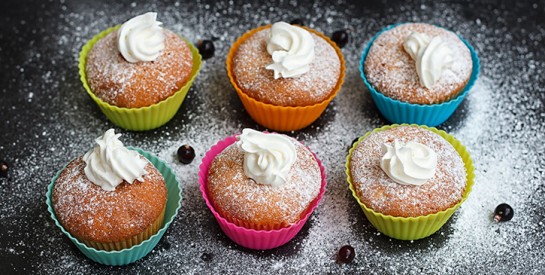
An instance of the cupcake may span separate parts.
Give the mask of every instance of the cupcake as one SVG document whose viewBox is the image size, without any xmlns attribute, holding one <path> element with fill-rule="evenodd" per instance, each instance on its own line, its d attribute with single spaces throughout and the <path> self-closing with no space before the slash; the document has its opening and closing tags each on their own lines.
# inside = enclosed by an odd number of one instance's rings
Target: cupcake
<svg viewBox="0 0 545 275">
<path fill-rule="evenodd" d="M 472 162 L 468 153 L 460 142 L 444 132 L 423 126 L 404 124 L 383 127 L 366 134 L 353 145 L 347 158 L 346 171 L 351 190 L 370 222 L 381 232 L 396 239 L 409 240 L 424 238 L 434 233 L 443 225 L 466 198 L 471 190 L 474 176 Z"/>
<path fill-rule="evenodd" d="M 285 244 L 297 234 L 317 205 L 325 190 L 326 181 L 324 169 L 317 157 L 306 147 L 294 139 L 280 134 L 264 133 L 249 129 L 244 129 L 241 135 L 233 136 L 219 142 L 207 152 L 200 167 L 199 180 L 203 197 L 223 230 L 232 240 L 242 246 L 253 249 L 271 249 Z"/>
<path fill-rule="evenodd" d="M 263 26 L 249 31 L 237 40 L 230 49 L 227 59 L 227 70 L 230 80 L 249 115 L 259 124 L 270 129 L 280 131 L 289 131 L 301 129 L 309 125 L 316 120 L 339 91 L 344 80 L 345 68 L 343 56 L 339 48 L 326 36 L 314 30 L 281 22 L 271 25 Z"/>
<path fill-rule="evenodd" d="M 97 35 L 86 44 L 81 51 L 79 68 L 82 82 L 89 94 L 110 120 L 121 127 L 131 130 L 147 130 L 159 127 L 170 120 L 178 110 L 197 73 L 200 68 L 201 58 L 193 45 L 168 29 L 163 29 L 160 22 L 156 21 L 157 14 L 149 12 L 135 17 L 129 20 L 122 25 L 111 28 Z"/>
<path fill-rule="evenodd" d="M 456 34 L 443 28 L 423 23 L 406 23 L 391 26 L 378 33 L 369 43 L 362 56 L 360 69 L 363 80 L 369 90 L 376 105 L 387 120 L 396 123 L 413 123 L 434 126 L 442 123 L 452 115 L 476 80 L 479 72 L 479 60 L 472 46 Z"/>
<path fill-rule="evenodd" d="M 48 190 L 47 202 L 52 216 L 57 224 L 74 242 L 82 252 L 97 262 L 115 265 L 126 264 L 137 260 L 151 251 L 175 216 L 181 201 L 179 184 L 169 168 L 155 157 L 145 152 L 140 153 L 125 147 L 111 128 L 101 137 L 96 140 L 97 146 L 85 154 L 74 159 L 63 168 L 54 179 Z"/>
</svg>

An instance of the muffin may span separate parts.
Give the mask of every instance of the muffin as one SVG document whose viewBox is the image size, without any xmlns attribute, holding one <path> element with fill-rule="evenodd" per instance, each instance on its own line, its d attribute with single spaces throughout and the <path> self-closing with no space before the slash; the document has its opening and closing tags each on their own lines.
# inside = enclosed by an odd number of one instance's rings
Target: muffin
<svg viewBox="0 0 545 275">
<path fill-rule="evenodd" d="M 165 182 L 161 174 L 146 158 L 134 151 L 129 150 L 117 139 L 120 135 L 116 135 L 113 129 L 109 129 L 102 137 L 96 139 L 98 146 L 72 161 L 64 168 L 53 187 L 52 200 L 55 213 L 62 226 L 72 235 L 87 245 L 102 250 L 121 250 L 138 244 L 156 233 L 163 224 L 167 195 Z"/>
<path fill-rule="evenodd" d="M 135 17 L 129 20 L 122 25 L 107 30 L 96 36 L 84 46 L 80 55 L 80 75 L 85 88 L 103 111 L 115 124 L 130 130 L 149 130 L 160 126 L 170 120 L 178 109 L 200 67 L 201 58 L 194 46 L 181 37 L 169 30 L 161 28 L 161 23 L 156 20 L 157 14 L 149 12 Z"/>
<path fill-rule="evenodd" d="M 125 148 L 113 130 L 108 130 L 104 135 L 96 140 L 98 146 L 83 155 L 74 159 L 59 171 L 48 186 L 46 197 L 49 212 L 54 222 L 82 253 L 94 261 L 109 265 L 124 265 L 134 262 L 148 254 L 157 244 L 175 217 L 181 205 L 181 187 L 173 172 L 165 163 L 149 152 L 134 148 Z"/>
<path fill-rule="evenodd" d="M 242 134 L 222 140 L 206 154 L 199 172 L 199 180 L 203 197 L 225 233 L 234 241 L 244 247 L 255 249 L 269 249 L 283 245 L 293 238 L 302 227 L 325 192 L 325 172 L 319 160 L 309 149 L 294 139 L 280 134 L 264 133 L 249 129 L 244 129 Z"/>
<path fill-rule="evenodd" d="M 334 42 L 324 35 L 312 29 L 288 24 L 284 22 L 278 22 L 272 25 L 263 26 L 249 31 L 237 40 L 231 48 L 227 58 L 227 71 L 231 82 L 250 116 L 258 123 L 270 129 L 280 131 L 288 131 L 301 129 L 309 125 L 316 120 L 339 91 L 344 80 L 345 68 L 343 55 Z"/>
<path fill-rule="evenodd" d="M 423 23 L 406 23 L 391 26 L 378 33 L 369 43 L 363 54 L 360 68 L 362 77 L 372 96 L 380 112 L 390 121 L 396 123 L 415 123 L 433 126 L 442 123 L 452 114 L 474 83 L 477 77 L 479 69 L 479 60 L 473 48 L 469 43 L 454 33 L 443 28 Z"/>
<path fill-rule="evenodd" d="M 352 192 L 372 224 L 385 234 L 394 238 L 411 240 L 425 237 L 432 234 L 440 228 L 469 194 L 473 183 L 473 167 L 469 155 L 461 144 L 443 131 L 416 125 L 394 125 L 381 128 L 368 133 L 354 144 L 347 158 L 346 172 Z"/>
</svg>

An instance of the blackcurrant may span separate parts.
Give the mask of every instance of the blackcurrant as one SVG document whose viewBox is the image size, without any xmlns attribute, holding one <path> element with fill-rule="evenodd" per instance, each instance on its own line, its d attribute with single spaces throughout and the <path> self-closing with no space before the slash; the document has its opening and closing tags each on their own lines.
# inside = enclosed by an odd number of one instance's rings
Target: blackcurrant
<svg viewBox="0 0 545 275">
<path fill-rule="evenodd" d="M 513 218 L 514 212 L 513 208 L 509 205 L 505 203 L 502 203 L 495 208 L 494 214 L 494 219 L 496 222 L 507 221 L 511 220 Z"/>
<path fill-rule="evenodd" d="M 353 261 L 355 257 L 355 251 L 353 247 L 349 245 L 344 245 L 346 246 L 342 246 L 338 252 L 337 259 L 337 261 L 340 263 L 349 263 Z"/>
<path fill-rule="evenodd" d="M 195 152 L 193 148 L 189 145 L 185 144 L 181 146 L 180 146 L 177 151 L 178 160 L 182 163 L 184 164 L 188 164 L 192 162 L 192 161 L 195 157 Z"/>
<path fill-rule="evenodd" d="M 163 247 L 165 250 L 169 250 L 171 247 L 171 243 L 167 241 L 163 241 L 162 243 Z"/>
<path fill-rule="evenodd" d="M 207 59 L 212 57 L 213 55 L 214 57 L 215 48 L 213 42 L 210 40 L 199 40 L 197 43 L 197 47 L 199 51 L 199 52 L 203 59 Z"/>
<path fill-rule="evenodd" d="M 0 177 L 3 178 L 7 178 L 8 176 L 9 167 L 6 161 L 0 161 Z"/>
<path fill-rule="evenodd" d="M 304 26 L 304 21 L 302 19 L 298 18 L 295 19 L 290 22 L 291 25 L 295 25 Z"/>
<path fill-rule="evenodd" d="M 213 257 L 214 256 L 210 253 L 205 252 L 205 253 L 202 254 L 200 258 L 205 262 L 209 262 L 212 261 Z"/>
<path fill-rule="evenodd" d="M 333 33 L 330 39 L 336 43 L 338 47 L 343 48 L 349 41 L 350 40 L 348 30 L 344 29 L 340 30 L 338 30 Z"/>
</svg>

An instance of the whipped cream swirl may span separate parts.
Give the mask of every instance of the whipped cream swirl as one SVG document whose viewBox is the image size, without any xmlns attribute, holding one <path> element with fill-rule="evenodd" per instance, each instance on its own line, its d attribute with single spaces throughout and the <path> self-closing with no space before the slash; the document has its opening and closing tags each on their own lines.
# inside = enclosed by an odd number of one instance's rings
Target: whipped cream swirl
<svg viewBox="0 0 545 275">
<path fill-rule="evenodd" d="M 272 57 L 273 63 L 265 67 L 269 70 L 274 70 L 274 78 L 277 79 L 281 77 L 286 78 L 292 78 L 300 76 L 310 70 L 310 65 L 313 61 L 315 56 L 314 47 L 315 45 L 314 40 L 309 32 L 300 27 L 294 26 L 284 22 L 278 22 L 272 25 L 267 41 L 267 51 Z"/>
<path fill-rule="evenodd" d="M 394 146 L 385 143 L 382 148 L 384 155 L 381 160 L 380 166 L 382 169 L 391 179 L 400 184 L 409 185 L 421 185 L 434 176 L 437 163 L 437 154 L 430 147 L 414 141 L 410 141 L 405 144 L 396 140 L 394 142 Z"/>
<path fill-rule="evenodd" d="M 161 22 L 156 21 L 157 13 L 149 12 L 130 19 L 121 26 L 117 34 L 118 50 L 127 61 L 131 63 L 135 63 L 143 61 L 155 61 L 165 47 L 164 41 L 165 39 L 163 30 L 160 26 Z"/>
<path fill-rule="evenodd" d="M 407 36 L 403 44 L 405 51 L 410 55 L 412 59 L 416 61 L 416 70 L 422 85 L 429 89 L 439 80 L 443 72 L 451 67 L 454 59 L 452 50 L 448 47 L 447 42 L 444 41 L 438 36 L 431 38 L 424 34 L 416 32 L 412 32 L 409 36 Z"/>
<path fill-rule="evenodd" d="M 242 134 L 237 137 L 238 140 L 236 144 L 244 151 L 244 162 L 243 166 L 245 175 L 260 184 L 266 184 L 274 186 L 278 186 L 286 182 L 286 179 L 292 166 L 296 160 L 296 147 L 288 137 L 278 134 L 267 134 L 250 129 L 244 129 Z"/>
<path fill-rule="evenodd" d="M 109 191 L 114 191 L 116 187 L 124 181 L 131 184 L 136 180 L 143 182 L 143 176 L 148 174 L 144 168 L 147 164 L 146 160 L 141 159 L 139 154 L 135 151 L 130 150 L 124 147 L 122 142 L 118 139 L 121 134 L 115 134 L 113 129 L 109 129 L 104 135 L 95 140 L 98 145 L 86 153 L 83 158 L 86 164 L 84 171 L 88 179 L 93 183 L 99 186 L 104 190 Z"/>
</svg>

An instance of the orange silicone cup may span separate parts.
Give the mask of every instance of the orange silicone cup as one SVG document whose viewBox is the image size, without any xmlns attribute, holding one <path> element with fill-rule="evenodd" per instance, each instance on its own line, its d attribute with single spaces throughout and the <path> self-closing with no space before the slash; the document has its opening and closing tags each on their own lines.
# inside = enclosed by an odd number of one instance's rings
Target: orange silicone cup
<svg viewBox="0 0 545 275">
<path fill-rule="evenodd" d="M 345 61 L 342 52 L 333 41 L 323 34 L 317 31 L 304 27 L 306 30 L 315 34 L 327 41 L 335 50 L 340 60 L 341 65 L 339 78 L 334 90 L 327 99 L 321 102 L 313 105 L 303 106 L 282 106 L 265 103 L 257 100 L 249 96 L 238 86 L 232 71 L 232 61 L 241 43 L 257 32 L 271 27 L 271 25 L 266 25 L 251 30 L 247 32 L 235 41 L 228 54 L 226 62 L 226 67 L 229 78 L 246 110 L 252 119 L 262 126 L 272 130 L 284 132 L 298 130 L 308 126 L 320 117 L 320 116 L 339 91 L 344 81 L 345 73 Z"/>
</svg>

